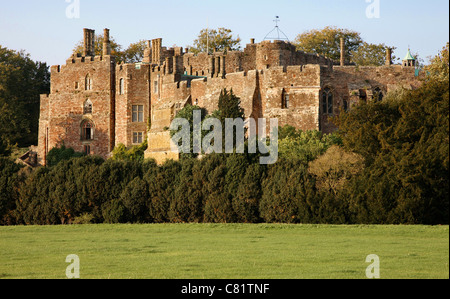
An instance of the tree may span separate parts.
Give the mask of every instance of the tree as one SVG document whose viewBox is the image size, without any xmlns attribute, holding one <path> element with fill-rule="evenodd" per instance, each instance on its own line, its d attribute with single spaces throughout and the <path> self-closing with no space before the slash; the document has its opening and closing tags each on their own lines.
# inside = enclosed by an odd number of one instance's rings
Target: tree
<svg viewBox="0 0 450 299">
<path fill-rule="evenodd" d="M 322 132 L 313 130 L 309 131 L 301 131 L 289 126 L 281 128 L 283 138 L 278 143 L 280 156 L 286 159 L 302 161 L 307 164 L 326 152 L 331 146 L 341 144 L 341 139 L 335 133 L 331 134 L 323 134 Z"/>
<path fill-rule="evenodd" d="M 237 135 L 235 130 L 226 130 L 226 119 L 233 119 L 231 120 L 240 119 L 245 120 L 245 115 L 244 111 L 241 107 L 241 102 L 239 97 L 234 94 L 232 88 L 229 92 L 225 89 L 220 92 L 218 106 L 218 110 L 213 112 L 212 117 L 219 119 L 222 125 L 222 131 L 223 141 L 222 139 L 223 153 L 226 149 L 226 141 L 233 142 L 233 146 L 235 149 L 238 142 Z M 241 127 L 243 131 L 246 128 Z"/>
<path fill-rule="evenodd" d="M 127 213 L 129 217 L 128 220 L 133 223 L 144 223 L 149 221 L 149 214 L 147 202 L 148 198 L 148 191 L 147 182 L 139 177 L 135 177 L 124 189 L 120 197 L 121 201 L 126 209 Z"/>
<path fill-rule="evenodd" d="M 125 58 L 125 62 L 128 63 L 135 63 L 140 62 L 143 60 L 144 56 L 144 52 L 147 47 L 147 41 L 145 40 L 141 40 L 135 43 L 131 43 L 128 48 L 124 51 Z"/>
<path fill-rule="evenodd" d="M 397 94 L 401 97 L 394 101 L 363 104 L 357 106 L 348 113 L 344 113 L 339 116 L 339 128 L 345 148 L 363 155 L 366 167 L 358 183 L 352 184 L 354 189 L 349 193 L 352 206 L 356 207 L 358 220 L 365 219 L 372 223 L 444 224 L 449 222 L 448 214 L 449 204 L 448 200 L 449 194 L 449 90 L 448 81 L 428 80 L 418 89 Z M 379 213 L 379 218 L 371 217 L 373 213 Z"/>
<path fill-rule="evenodd" d="M 448 42 L 438 55 L 430 59 L 430 64 L 424 68 L 428 73 L 428 79 L 430 80 L 449 81 L 449 43 Z"/>
<path fill-rule="evenodd" d="M 263 220 L 270 223 L 311 223 L 313 220 L 313 208 L 310 202 L 314 202 L 314 187 L 313 182 L 308 175 L 307 170 L 305 165 L 298 161 L 294 160 L 279 159 L 277 163 L 268 167 L 267 174 L 262 182 L 262 196 L 259 205 L 260 215 Z"/>
<path fill-rule="evenodd" d="M 236 195 L 232 199 L 233 208 L 237 218 L 237 221 L 243 223 L 256 223 L 260 222 L 259 207 L 260 201 L 262 194 L 262 182 L 265 168 L 257 162 L 248 166 L 243 177 L 241 182 L 237 185 Z"/>
<path fill-rule="evenodd" d="M 315 29 L 307 31 L 297 36 L 293 43 L 297 46 L 297 49 L 308 53 L 313 53 L 322 55 L 336 61 L 340 61 L 340 38 L 344 38 L 345 44 L 345 53 L 346 57 L 351 58 L 352 56 L 352 52 L 357 51 L 360 46 L 362 45 L 363 41 L 359 33 L 351 30 L 328 26 L 321 30 Z"/>
<path fill-rule="evenodd" d="M 201 167 L 201 162 L 195 159 L 183 159 L 181 161 L 182 169 L 179 175 L 180 182 L 175 188 L 173 200 L 170 203 L 169 216 L 170 222 L 176 223 L 193 222 L 198 223 L 203 221 L 203 200 L 202 185 L 197 176 L 199 174 Z"/>
<path fill-rule="evenodd" d="M 21 147 L 37 144 L 38 134 L 38 123 L 40 108 L 40 94 L 48 93 L 50 89 L 50 76 L 48 68 L 45 63 L 32 61 L 29 56 L 23 51 L 16 51 L 7 49 L 0 46 L 0 128 L 1 136 L 0 147 L 4 147 L 4 152 L 9 151 L 8 149 L 17 144 Z"/>
<path fill-rule="evenodd" d="M 16 202 L 19 196 L 18 192 L 19 184 L 22 180 L 19 174 L 20 166 L 9 159 L 0 157 L 0 225 L 6 225 L 11 224 L 15 222 L 12 212 L 16 209 Z"/>
<path fill-rule="evenodd" d="M 60 147 L 56 147 L 50 150 L 47 155 L 47 166 L 52 167 L 56 165 L 60 162 L 64 160 L 68 160 L 72 158 L 78 158 L 86 155 L 83 153 L 76 152 L 71 148 L 67 148 L 63 145 Z"/>
<path fill-rule="evenodd" d="M 188 158 L 197 157 L 199 153 L 194 153 L 193 147 L 194 145 L 194 112 L 199 110 L 200 114 L 200 120 L 202 123 L 207 115 L 207 110 L 204 108 L 200 108 L 199 106 L 187 105 L 178 112 L 175 119 L 184 119 L 188 121 L 190 128 L 190 143 L 189 154 L 182 151 L 182 140 L 180 140 L 178 145 L 180 150 L 180 158 Z M 182 128 L 178 128 L 177 130 L 170 130 L 170 135 L 172 139 Z M 201 138 L 203 138 L 204 132 L 202 132 Z"/>
<path fill-rule="evenodd" d="M 316 184 L 318 188 L 326 192 L 331 192 L 335 195 L 337 195 L 338 191 L 344 188 L 346 182 L 354 176 L 358 175 L 364 169 L 364 162 L 362 157 L 354 153 L 347 152 L 341 147 L 334 145 L 327 150 L 326 153 L 315 160 L 309 163 L 309 172 L 316 176 Z"/>
<path fill-rule="evenodd" d="M 145 150 L 146 150 L 148 146 L 148 145 L 147 137 L 144 142 L 140 145 L 132 146 L 128 148 L 123 144 L 119 144 L 113 149 L 112 154 L 112 159 L 114 160 L 121 161 L 119 160 L 128 161 L 138 161 L 142 162 L 144 159 Z"/>
<path fill-rule="evenodd" d="M 385 65 L 386 61 L 386 52 L 387 46 L 384 44 L 371 44 L 364 42 L 359 48 L 351 53 L 352 60 L 356 65 L 363 66 L 381 66 Z M 394 63 L 399 59 L 393 55 L 392 58 L 392 63 Z M 397 48 L 394 47 L 389 47 L 393 50 Z"/>
<path fill-rule="evenodd" d="M 202 29 L 199 34 L 197 39 L 194 42 L 194 46 L 190 47 L 190 51 L 195 54 L 208 52 L 209 55 L 215 52 L 223 51 L 225 52 L 229 50 L 231 51 L 240 50 L 240 44 L 241 40 L 238 35 L 238 37 L 233 37 L 232 30 L 224 28 L 219 28 L 216 30 Z"/>
</svg>

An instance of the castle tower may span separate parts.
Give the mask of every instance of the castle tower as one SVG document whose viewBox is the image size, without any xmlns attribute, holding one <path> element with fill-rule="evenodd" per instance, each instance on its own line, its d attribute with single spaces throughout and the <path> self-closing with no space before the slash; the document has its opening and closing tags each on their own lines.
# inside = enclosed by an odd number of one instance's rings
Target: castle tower
<svg viewBox="0 0 450 299">
<path fill-rule="evenodd" d="M 408 51 L 406 56 L 403 60 L 402 66 L 403 65 L 405 67 L 415 67 L 416 63 L 416 60 L 412 55 L 409 48 L 408 47 Z"/>
</svg>

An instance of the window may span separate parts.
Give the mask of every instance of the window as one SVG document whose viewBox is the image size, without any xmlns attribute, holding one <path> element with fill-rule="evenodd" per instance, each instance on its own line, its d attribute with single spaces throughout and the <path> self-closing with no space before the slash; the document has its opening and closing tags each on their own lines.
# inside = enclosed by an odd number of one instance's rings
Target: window
<svg viewBox="0 0 450 299">
<path fill-rule="evenodd" d="M 92 90 L 92 80 L 88 74 L 85 79 L 85 90 Z"/>
<path fill-rule="evenodd" d="M 322 110 L 324 114 L 327 114 L 332 115 L 333 113 L 333 96 L 332 92 L 330 88 L 326 88 L 323 90 L 322 97 Z"/>
<path fill-rule="evenodd" d="M 132 122 L 144 122 L 144 106 L 142 105 L 133 105 L 132 108 Z"/>
<path fill-rule="evenodd" d="M 348 100 L 343 100 L 343 108 L 345 112 L 348 112 L 349 109 L 348 104 Z"/>
<path fill-rule="evenodd" d="M 79 89 L 79 82 L 75 82 L 75 89 Z"/>
<path fill-rule="evenodd" d="M 122 95 L 124 94 L 125 87 L 124 84 L 124 80 L 122 77 L 119 82 L 119 94 Z"/>
<path fill-rule="evenodd" d="M 154 81 L 154 93 L 157 94 L 158 94 L 158 90 L 159 92 L 158 87 L 158 81 Z"/>
<path fill-rule="evenodd" d="M 93 128 L 94 128 L 93 124 L 89 121 L 85 121 L 82 125 L 82 140 L 93 140 Z"/>
<path fill-rule="evenodd" d="M 373 100 L 377 102 L 380 101 L 382 101 L 384 96 L 382 90 L 378 87 L 376 88 L 375 89 L 373 93 Z"/>
<path fill-rule="evenodd" d="M 142 132 L 133 132 L 133 144 L 139 144 L 143 143 L 143 137 L 144 133 Z"/>
<path fill-rule="evenodd" d="M 90 155 L 91 152 L 90 145 L 84 145 L 84 147 L 83 151 L 86 155 Z"/>
<path fill-rule="evenodd" d="M 289 109 L 290 105 L 290 95 L 288 94 L 284 94 L 283 99 L 282 108 L 285 109 Z"/>
<path fill-rule="evenodd" d="M 86 114 L 92 114 L 92 103 L 88 98 L 84 104 L 84 109 L 83 113 Z"/>
</svg>

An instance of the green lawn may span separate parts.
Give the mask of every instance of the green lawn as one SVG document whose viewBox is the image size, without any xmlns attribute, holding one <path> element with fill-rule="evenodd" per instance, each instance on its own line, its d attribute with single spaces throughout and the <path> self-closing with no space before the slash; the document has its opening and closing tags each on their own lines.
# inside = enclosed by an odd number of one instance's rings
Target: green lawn
<svg viewBox="0 0 450 299">
<path fill-rule="evenodd" d="M 25 278 L 30 279 L 64 279 L 67 265 L 66 256 L 76 254 L 80 259 L 80 274 L 82 279 L 120 279 L 124 278 L 139 279 L 143 278 L 156 279 L 308 279 L 322 278 L 364 279 L 367 266 L 366 257 L 372 253 L 380 257 L 380 271 L 382 279 L 419 278 L 449 279 L 449 226 L 349 226 L 305 225 L 183 224 L 156 224 L 152 225 L 96 225 L 0 227 L 0 278 L 7 279 Z"/>
</svg>

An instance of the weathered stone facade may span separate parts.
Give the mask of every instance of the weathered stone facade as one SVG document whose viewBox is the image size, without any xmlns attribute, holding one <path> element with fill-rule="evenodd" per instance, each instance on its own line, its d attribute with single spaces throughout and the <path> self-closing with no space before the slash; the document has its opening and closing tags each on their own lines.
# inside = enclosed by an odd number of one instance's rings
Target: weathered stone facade
<svg viewBox="0 0 450 299">
<path fill-rule="evenodd" d="M 84 30 L 85 48 L 83 56 L 73 55 L 64 66 L 52 66 L 51 71 L 51 94 L 41 96 L 41 112 L 39 128 L 39 158 L 43 161 L 48 150 L 60 144 L 107 158 L 115 146 L 121 143 L 127 146 L 138 144 L 147 136 L 149 145 L 145 156 L 161 162 L 167 159 L 176 159 L 178 154 L 170 151 L 171 142 L 167 129 L 178 111 L 188 104 L 199 105 L 211 112 L 217 108 L 220 91 L 225 88 L 234 92 L 239 98 L 247 118 L 278 118 L 281 126 L 288 124 L 304 130 L 320 130 L 328 134 L 336 129 L 329 120 L 330 116 L 338 115 L 342 109 L 348 109 L 361 99 L 369 101 L 386 94 L 389 90 L 399 87 L 416 88 L 421 84 L 415 75 L 415 67 L 406 65 L 391 65 L 390 59 L 391 51 L 387 50 L 386 67 L 361 67 L 345 65 L 345 56 L 338 62 L 316 55 L 297 51 L 292 44 L 282 41 L 264 41 L 256 44 L 253 39 L 242 51 L 217 52 L 211 55 L 203 53 L 196 56 L 185 49 L 162 47 L 162 39 L 149 40 L 142 63 L 132 64 L 118 64 L 110 53 L 109 38 L 105 38 L 103 56 L 94 56 L 93 42 L 94 30 Z M 105 28 L 105 35 L 109 37 L 109 31 Z"/>
</svg>

